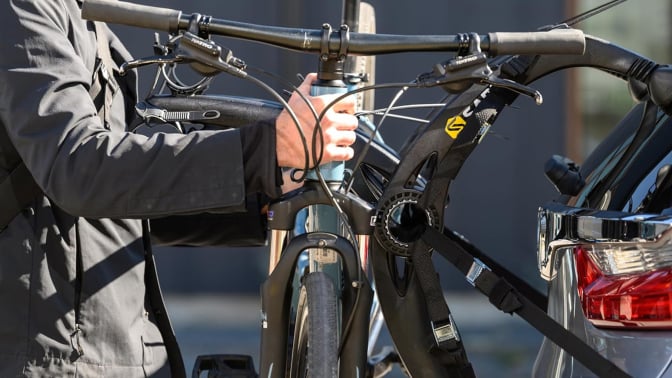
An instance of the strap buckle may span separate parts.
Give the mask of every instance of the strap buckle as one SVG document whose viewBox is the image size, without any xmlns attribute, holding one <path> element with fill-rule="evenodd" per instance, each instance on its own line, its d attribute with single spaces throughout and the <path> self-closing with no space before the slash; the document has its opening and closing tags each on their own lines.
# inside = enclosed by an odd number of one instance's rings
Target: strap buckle
<svg viewBox="0 0 672 378">
<path fill-rule="evenodd" d="M 474 258 L 471 266 L 468 271 L 466 275 L 466 279 L 472 286 L 477 287 L 475 282 L 484 270 L 490 270 L 488 266 L 480 260 L 478 258 Z"/>
<path fill-rule="evenodd" d="M 451 341 L 460 342 L 460 337 L 456 327 L 455 328 L 453 317 L 449 313 L 449 317 L 447 319 L 440 321 L 432 321 L 431 324 L 433 333 L 436 343 L 440 346 L 445 343 Z"/>
<path fill-rule="evenodd" d="M 136 104 L 136 113 L 144 120 L 150 119 L 152 118 L 157 119 L 163 122 L 173 122 L 180 121 L 184 122 L 195 121 L 203 121 L 220 118 L 221 113 L 217 110 L 203 110 L 191 111 L 187 110 L 181 111 L 169 111 L 165 109 L 158 108 L 146 103 L 140 103 Z"/>
</svg>

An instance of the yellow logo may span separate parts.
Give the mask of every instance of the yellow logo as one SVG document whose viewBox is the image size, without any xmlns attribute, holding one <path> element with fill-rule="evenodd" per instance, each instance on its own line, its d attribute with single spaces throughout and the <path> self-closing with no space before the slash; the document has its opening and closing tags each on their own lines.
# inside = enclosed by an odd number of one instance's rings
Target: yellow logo
<svg viewBox="0 0 672 378">
<path fill-rule="evenodd" d="M 456 139 L 460 133 L 466 125 L 466 121 L 460 116 L 454 116 L 456 117 L 449 118 L 446 122 L 445 131 L 451 138 Z"/>
</svg>

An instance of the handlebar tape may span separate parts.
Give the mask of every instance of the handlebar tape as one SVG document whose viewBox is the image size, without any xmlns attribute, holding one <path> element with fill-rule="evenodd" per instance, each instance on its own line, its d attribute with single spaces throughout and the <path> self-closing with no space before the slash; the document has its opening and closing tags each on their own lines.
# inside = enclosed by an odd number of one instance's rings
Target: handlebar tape
<svg viewBox="0 0 672 378">
<path fill-rule="evenodd" d="M 500 55 L 527 54 L 583 54 L 585 50 L 585 35 L 581 30 L 575 29 L 554 29 L 554 30 L 539 32 L 496 32 L 488 34 L 490 40 L 489 51 L 491 56 Z"/>
<path fill-rule="evenodd" d="M 124 25 L 151 29 L 168 32 L 174 32 L 178 30 L 181 15 L 182 11 L 165 8 L 144 5 L 112 0 L 84 0 L 82 6 L 82 18 L 91 20 Z"/>
</svg>

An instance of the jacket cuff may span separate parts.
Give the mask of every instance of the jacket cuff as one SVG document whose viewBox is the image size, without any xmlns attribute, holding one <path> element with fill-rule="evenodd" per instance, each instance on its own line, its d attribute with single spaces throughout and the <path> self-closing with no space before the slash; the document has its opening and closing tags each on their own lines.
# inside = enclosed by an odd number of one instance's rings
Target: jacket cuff
<svg viewBox="0 0 672 378">
<path fill-rule="evenodd" d="M 281 171 L 277 164 L 275 123 L 274 120 L 265 120 L 252 125 L 245 126 L 240 128 L 240 134 L 243 156 L 244 174 L 246 190 L 246 194 L 258 193 L 262 193 L 271 198 L 276 198 L 281 195 L 282 175 Z"/>
</svg>

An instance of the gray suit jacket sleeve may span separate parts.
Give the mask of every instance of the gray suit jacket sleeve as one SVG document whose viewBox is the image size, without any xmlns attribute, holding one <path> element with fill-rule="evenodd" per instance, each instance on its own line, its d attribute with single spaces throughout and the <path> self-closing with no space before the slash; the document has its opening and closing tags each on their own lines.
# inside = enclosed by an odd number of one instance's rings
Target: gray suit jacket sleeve
<svg viewBox="0 0 672 378">
<path fill-rule="evenodd" d="M 163 133 L 145 136 L 127 132 L 128 111 L 121 91 L 115 95 L 115 118 L 108 129 L 102 124 L 88 92 L 96 55 L 95 34 L 79 16 L 75 1 L 9 0 L 0 7 L 0 24 L 5 32 L 0 40 L 0 118 L 19 154 L 46 195 L 65 210 L 74 215 L 96 218 L 135 218 L 154 217 L 172 214 L 189 214 L 212 209 L 234 211 L 245 209 L 245 189 L 240 136 L 237 130 L 193 132 L 187 135 Z M 112 44 L 120 46 L 119 41 L 114 38 Z M 127 54 L 122 48 L 116 54 Z"/>
</svg>

